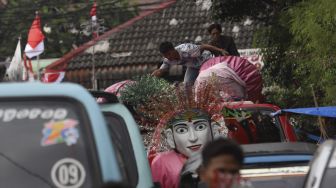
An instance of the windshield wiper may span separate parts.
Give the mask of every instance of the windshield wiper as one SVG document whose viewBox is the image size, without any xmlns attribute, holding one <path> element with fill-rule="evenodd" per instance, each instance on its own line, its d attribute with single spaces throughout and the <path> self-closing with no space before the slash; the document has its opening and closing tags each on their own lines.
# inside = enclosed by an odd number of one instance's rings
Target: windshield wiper
<svg viewBox="0 0 336 188">
<path fill-rule="evenodd" d="M 54 186 L 49 183 L 50 182 L 46 180 L 46 179 L 39 175 L 31 171 L 13 160 L 11 158 L 0 152 L 0 156 L 1 156 L 8 161 L 18 168 L 24 171 L 28 174 L 36 178 L 37 179 L 38 179 L 46 184 L 50 187 L 53 188 Z"/>
</svg>

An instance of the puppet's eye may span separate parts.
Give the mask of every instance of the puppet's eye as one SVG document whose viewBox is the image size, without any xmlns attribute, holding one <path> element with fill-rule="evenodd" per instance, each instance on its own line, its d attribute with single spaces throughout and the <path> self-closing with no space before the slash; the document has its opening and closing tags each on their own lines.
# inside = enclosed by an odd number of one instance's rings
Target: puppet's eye
<svg viewBox="0 0 336 188">
<path fill-rule="evenodd" d="M 207 128 L 207 124 L 203 123 L 200 123 L 196 125 L 195 128 L 196 131 L 201 131 Z"/>
<path fill-rule="evenodd" d="M 188 128 L 186 127 L 176 127 L 175 130 L 175 132 L 179 134 L 183 134 L 188 132 Z"/>
</svg>

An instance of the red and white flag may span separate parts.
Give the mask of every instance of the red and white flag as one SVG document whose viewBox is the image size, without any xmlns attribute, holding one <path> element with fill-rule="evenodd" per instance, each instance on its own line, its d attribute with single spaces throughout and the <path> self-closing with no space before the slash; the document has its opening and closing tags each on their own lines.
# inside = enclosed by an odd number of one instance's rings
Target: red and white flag
<svg viewBox="0 0 336 188">
<path fill-rule="evenodd" d="M 41 81 L 45 83 L 58 83 L 62 82 L 63 78 L 64 80 L 65 75 L 65 71 L 51 70 L 45 70 L 44 74 Z"/>
<path fill-rule="evenodd" d="M 91 18 L 93 22 L 97 20 L 96 14 L 97 12 L 97 4 L 95 0 L 94 3 L 91 9 L 90 14 Z"/>
<path fill-rule="evenodd" d="M 97 38 L 98 37 L 97 26 L 98 25 L 97 20 L 97 4 L 95 0 L 94 3 L 92 7 L 90 12 L 92 27 L 93 29 L 93 33 L 92 31 L 93 38 Z"/>
<path fill-rule="evenodd" d="M 27 57 L 30 58 L 40 55 L 44 50 L 44 43 L 43 41 L 45 37 L 42 32 L 41 30 L 41 26 L 40 17 L 37 13 L 36 16 L 29 31 L 27 44 L 24 51 Z"/>
</svg>

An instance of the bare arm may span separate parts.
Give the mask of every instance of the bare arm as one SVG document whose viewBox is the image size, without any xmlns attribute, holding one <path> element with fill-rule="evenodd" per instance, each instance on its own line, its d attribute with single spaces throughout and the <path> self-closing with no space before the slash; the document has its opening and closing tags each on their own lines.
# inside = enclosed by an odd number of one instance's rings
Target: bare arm
<svg viewBox="0 0 336 188">
<path fill-rule="evenodd" d="M 151 75 L 154 76 L 158 77 L 162 77 L 164 74 L 165 73 L 169 71 L 168 67 L 167 69 L 157 69 L 154 71 L 153 71 Z"/>
<path fill-rule="evenodd" d="M 160 68 L 155 70 L 156 71 L 153 71 L 152 75 L 158 77 L 162 77 L 164 74 L 165 73 L 169 71 L 169 65 L 166 63 L 164 61 Z"/>
<path fill-rule="evenodd" d="M 222 54 L 223 55 L 229 55 L 229 53 L 225 50 L 208 44 L 203 44 L 200 46 L 200 50 L 202 51 L 205 50 L 212 51 L 216 51 Z"/>
</svg>

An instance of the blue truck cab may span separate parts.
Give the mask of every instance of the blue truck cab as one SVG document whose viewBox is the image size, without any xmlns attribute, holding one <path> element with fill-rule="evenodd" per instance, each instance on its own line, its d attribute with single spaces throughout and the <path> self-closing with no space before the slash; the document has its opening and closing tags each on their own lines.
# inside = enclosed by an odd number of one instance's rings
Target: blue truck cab
<svg viewBox="0 0 336 188">
<path fill-rule="evenodd" d="M 6 83 L 0 85 L 0 187 L 60 187 L 65 188 L 92 187 L 99 188 L 108 185 L 123 183 L 123 177 L 122 170 L 119 164 L 117 153 L 112 141 L 113 135 L 109 134 L 109 129 L 97 103 L 87 90 L 78 85 L 69 83 L 61 84 L 23 83 Z"/>
</svg>

